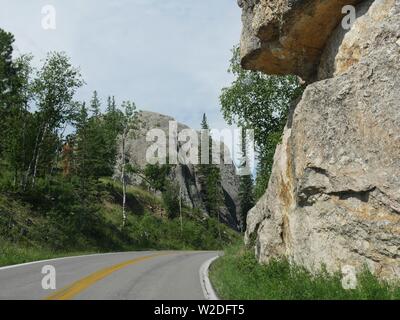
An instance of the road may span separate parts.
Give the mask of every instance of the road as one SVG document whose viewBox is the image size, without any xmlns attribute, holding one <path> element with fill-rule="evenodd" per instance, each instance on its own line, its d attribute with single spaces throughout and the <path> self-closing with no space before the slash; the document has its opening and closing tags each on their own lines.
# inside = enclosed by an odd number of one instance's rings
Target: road
<svg viewBox="0 0 400 320">
<path fill-rule="evenodd" d="M 104 254 L 76 257 L 71 257 L 39 262 L 13 267 L 0 268 L 0 299 L 29 300 L 39 300 L 43 299 L 54 300 L 102 300 L 106 299 L 116 300 L 203 300 L 204 296 L 200 281 L 199 270 L 202 264 L 208 260 L 218 255 L 218 252 L 202 251 L 197 252 L 161 251 L 153 252 L 148 251 L 144 252 L 135 252 Z M 56 289 L 42 289 L 42 279 L 50 273 L 42 274 L 42 268 L 47 265 L 53 266 L 56 273 Z"/>
</svg>

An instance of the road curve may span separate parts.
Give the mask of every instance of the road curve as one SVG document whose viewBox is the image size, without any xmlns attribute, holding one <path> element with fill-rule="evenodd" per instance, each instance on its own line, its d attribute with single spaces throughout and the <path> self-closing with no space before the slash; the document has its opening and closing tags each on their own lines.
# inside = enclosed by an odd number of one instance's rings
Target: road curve
<svg viewBox="0 0 400 320">
<path fill-rule="evenodd" d="M 141 252 L 133 252 L 104 254 L 76 257 L 70 257 L 3 268 L 0 268 L 0 299 L 27 300 L 68 300 L 73 299 L 82 300 L 203 300 L 204 296 L 199 275 L 199 269 L 204 262 L 218 255 L 218 252 L 208 251 L 145 251 Z M 42 288 L 42 279 L 46 276 L 42 272 L 42 268 L 47 265 L 54 266 L 56 273 L 56 290 Z"/>
</svg>

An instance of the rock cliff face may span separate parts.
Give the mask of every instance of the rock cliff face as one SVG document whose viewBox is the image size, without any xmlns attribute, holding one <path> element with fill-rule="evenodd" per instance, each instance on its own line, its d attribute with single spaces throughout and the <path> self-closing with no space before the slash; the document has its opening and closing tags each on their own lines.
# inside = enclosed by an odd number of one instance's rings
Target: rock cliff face
<svg viewBox="0 0 400 320">
<path fill-rule="evenodd" d="M 293 108 L 281 143 L 276 150 L 272 176 L 266 193 L 248 215 L 246 242 L 255 245 L 256 254 L 261 262 L 267 262 L 270 258 L 283 256 L 314 271 L 325 265 L 331 272 L 350 264 L 358 269 L 366 266 L 381 278 L 396 278 L 400 276 L 400 0 L 350 1 L 287 0 L 276 1 L 266 0 L 254 1 L 238 1 L 243 8 L 244 30 L 242 40 L 243 67 L 265 71 L 272 74 L 296 74 L 313 83 L 307 87 L 300 102 Z M 356 3 L 357 19 L 348 31 L 343 29 L 340 23 L 342 5 Z"/>
<path fill-rule="evenodd" d="M 126 147 L 129 163 L 134 164 L 142 168 L 148 163 L 146 159 L 146 150 L 154 143 L 146 141 L 146 135 L 149 129 L 161 129 L 165 135 L 168 142 L 170 132 L 169 127 L 169 121 L 176 121 L 171 117 L 153 112 L 141 111 L 139 116 L 142 123 L 142 128 L 138 136 L 128 141 Z M 235 166 L 232 164 L 223 164 L 223 158 L 219 166 L 221 174 L 222 193 L 224 202 L 220 208 L 220 220 L 234 229 L 239 230 L 240 226 L 239 206 L 238 189 L 239 181 L 235 171 Z M 174 167 L 170 177 L 181 186 L 182 193 L 185 204 L 190 207 L 199 209 L 207 216 L 202 196 L 202 190 L 199 178 L 197 166 L 190 164 L 187 165 L 179 164 Z M 130 178 L 130 184 L 139 184 L 143 181 L 136 175 L 132 175 Z M 181 123 L 177 123 L 177 134 L 185 129 L 189 129 L 189 127 Z M 115 174 L 116 178 L 120 176 L 119 169 L 120 165 L 117 162 Z M 226 147 L 222 144 L 221 149 L 221 156 L 222 158 Z M 178 150 L 182 147 L 178 144 Z M 225 152 L 229 153 L 229 149 Z"/>
</svg>

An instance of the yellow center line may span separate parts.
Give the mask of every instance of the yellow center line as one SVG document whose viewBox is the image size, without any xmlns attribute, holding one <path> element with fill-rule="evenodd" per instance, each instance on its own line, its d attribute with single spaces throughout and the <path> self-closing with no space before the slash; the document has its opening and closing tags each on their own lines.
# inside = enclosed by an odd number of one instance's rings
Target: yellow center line
<svg viewBox="0 0 400 320">
<path fill-rule="evenodd" d="M 132 265 L 161 256 L 172 254 L 170 253 L 160 253 L 147 256 L 137 258 L 120 263 L 103 269 L 91 274 L 90 275 L 79 280 L 44 299 L 47 300 L 69 300 L 73 298 L 77 295 L 85 290 L 89 287 L 113 273 L 126 267 Z"/>
</svg>

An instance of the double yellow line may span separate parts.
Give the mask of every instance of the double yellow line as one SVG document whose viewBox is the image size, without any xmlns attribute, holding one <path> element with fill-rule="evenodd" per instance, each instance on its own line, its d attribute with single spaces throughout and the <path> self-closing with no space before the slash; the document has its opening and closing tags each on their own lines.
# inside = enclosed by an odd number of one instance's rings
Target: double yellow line
<svg viewBox="0 0 400 320">
<path fill-rule="evenodd" d="M 79 294 L 95 283 L 103 279 L 111 274 L 128 266 L 132 265 L 148 260 L 161 256 L 172 254 L 170 253 L 161 253 L 137 258 L 130 260 L 105 268 L 75 282 L 71 285 L 66 287 L 55 293 L 47 297 L 46 300 L 68 300 L 72 299 Z"/>
</svg>

